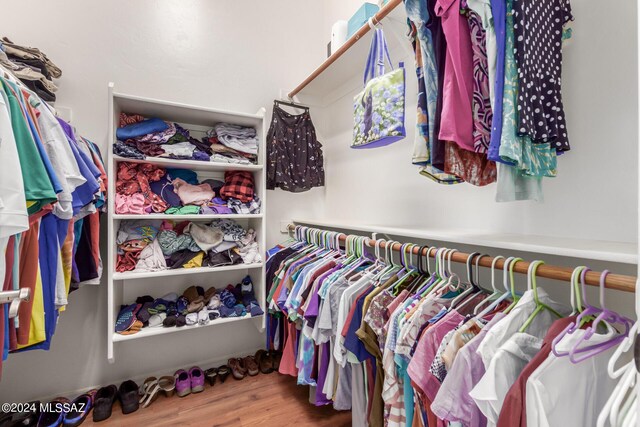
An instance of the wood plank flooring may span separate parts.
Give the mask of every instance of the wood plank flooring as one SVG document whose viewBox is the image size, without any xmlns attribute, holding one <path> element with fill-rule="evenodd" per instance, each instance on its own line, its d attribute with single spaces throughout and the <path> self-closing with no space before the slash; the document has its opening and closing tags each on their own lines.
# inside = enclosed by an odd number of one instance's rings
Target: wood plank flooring
<svg viewBox="0 0 640 427">
<path fill-rule="evenodd" d="M 217 381 L 213 388 L 207 385 L 203 392 L 180 398 L 176 396 L 169 398 L 162 395 L 148 407 L 127 415 L 122 414 L 119 404 L 114 405 L 112 417 L 102 422 L 93 423 L 91 413 L 82 426 L 173 426 L 247 427 L 260 426 L 318 426 L 345 427 L 351 425 L 351 413 L 334 411 L 331 406 L 317 407 L 308 402 L 309 387 L 297 386 L 294 378 L 276 373 L 266 375 L 261 374 L 238 381 L 229 376 L 223 384 Z"/>
</svg>

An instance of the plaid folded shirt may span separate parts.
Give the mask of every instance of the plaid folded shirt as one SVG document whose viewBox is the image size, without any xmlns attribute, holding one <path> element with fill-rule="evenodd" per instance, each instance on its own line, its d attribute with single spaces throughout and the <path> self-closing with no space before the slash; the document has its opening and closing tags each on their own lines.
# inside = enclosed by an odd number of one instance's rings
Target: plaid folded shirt
<svg viewBox="0 0 640 427">
<path fill-rule="evenodd" d="M 252 173 L 248 171 L 229 171 L 225 173 L 225 184 L 220 191 L 221 198 L 228 199 L 232 198 L 237 199 L 244 203 L 252 201 L 254 197 L 254 182 Z"/>
<path fill-rule="evenodd" d="M 230 198 L 227 203 L 227 207 L 232 210 L 236 214 L 256 214 L 260 213 L 261 208 L 261 204 L 260 200 L 257 196 L 253 196 L 255 197 L 249 202 L 245 203 L 237 199 Z"/>
</svg>

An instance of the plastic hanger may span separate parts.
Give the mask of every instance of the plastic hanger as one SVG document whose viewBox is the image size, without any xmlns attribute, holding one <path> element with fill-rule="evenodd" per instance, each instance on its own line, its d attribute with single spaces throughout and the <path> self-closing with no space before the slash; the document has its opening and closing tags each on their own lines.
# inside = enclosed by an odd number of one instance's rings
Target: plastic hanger
<svg viewBox="0 0 640 427">
<path fill-rule="evenodd" d="M 536 308 L 527 319 L 519 331 L 521 333 L 526 331 L 538 314 L 545 310 L 550 312 L 559 318 L 563 316 L 548 305 L 539 300 L 537 288 L 536 275 L 537 268 L 545 262 L 543 261 L 537 260 L 530 263 L 527 276 L 527 289 L 533 291 L 533 297 L 536 304 Z M 512 274 L 512 269 L 510 269 L 510 273 Z"/>
<path fill-rule="evenodd" d="M 417 271 L 407 264 L 405 256 L 406 256 L 406 248 L 412 245 L 406 243 L 401 245 L 401 263 L 403 267 L 404 274 L 397 282 L 393 284 L 391 288 L 391 292 L 395 295 L 400 290 L 400 286 L 407 281 L 410 277 L 414 277 Z"/>
<path fill-rule="evenodd" d="M 578 363 L 603 352 L 623 341 L 629 334 L 633 322 L 629 319 L 613 311 L 606 308 L 605 301 L 605 285 L 606 277 L 610 272 L 604 269 L 600 277 L 600 296 L 601 312 L 587 329 L 584 335 L 578 340 L 569 353 L 570 360 L 574 363 Z M 611 325 L 622 325 L 626 329 L 623 333 L 615 335 L 613 338 L 607 341 L 581 347 L 581 345 L 588 341 L 597 331 L 598 325 L 604 322 L 610 332 L 615 331 Z M 583 295 L 587 290 L 583 288 Z M 585 285 L 583 280 L 583 287 Z"/>
<path fill-rule="evenodd" d="M 571 278 L 570 287 L 570 299 L 572 310 L 571 315 L 575 315 L 583 311 L 582 302 L 582 298 L 581 294 L 578 280 L 583 270 L 587 268 L 586 266 L 578 266 L 573 270 Z"/>
<path fill-rule="evenodd" d="M 472 280 L 472 274 L 470 265 L 468 265 L 468 275 L 470 279 L 472 285 L 476 292 L 459 305 L 456 309 L 460 310 L 466 306 L 478 297 L 484 293 L 488 295 L 490 294 L 479 285 L 479 267 L 480 260 L 484 257 L 490 255 L 477 253 L 475 264 L 475 280 Z"/>
<path fill-rule="evenodd" d="M 459 283 L 458 290 L 462 287 L 467 287 L 467 289 L 465 290 L 452 300 L 450 307 L 452 309 L 457 307 L 459 303 L 465 301 L 467 297 L 473 293 L 477 293 L 477 288 L 472 277 L 472 262 L 474 257 L 481 254 L 478 252 L 474 252 L 468 255 L 466 262 L 467 278 L 468 283 Z"/>
<path fill-rule="evenodd" d="M 288 106 L 294 108 L 304 110 L 305 112 L 309 112 L 309 108 L 310 107 L 299 104 L 292 102 L 280 100 L 274 100 L 274 104 L 279 106 L 282 105 Z"/>
<path fill-rule="evenodd" d="M 511 291 L 508 285 L 507 280 L 508 277 L 507 274 L 509 266 L 514 258 L 515 257 L 509 257 L 504 261 L 503 270 L 503 281 L 504 291 L 501 291 L 501 296 L 487 307 L 483 311 L 476 315 L 475 319 L 480 319 L 484 317 L 494 310 L 500 304 L 505 301 L 512 297 Z M 495 290 L 494 279 L 495 267 L 499 259 L 504 259 L 504 257 L 500 256 L 493 259 L 491 268 L 492 272 L 492 286 Z"/>
<path fill-rule="evenodd" d="M 510 262 L 509 263 L 508 269 L 506 265 L 503 268 L 504 274 L 503 276 L 504 280 L 504 284 L 510 294 L 512 299 L 512 303 L 505 309 L 504 313 L 507 314 L 514 308 L 519 300 L 520 299 L 515 290 L 515 282 L 514 278 L 513 269 L 517 262 L 523 261 L 523 258 L 511 257 L 506 260 Z M 507 280 L 508 276 L 510 279 L 510 286 L 507 285 Z"/>
<path fill-rule="evenodd" d="M 571 334 L 577 330 L 583 319 L 585 319 L 600 312 L 598 308 L 591 305 L 587 301 L 585 293 L 582 294 L 582 302 L 584 302 L 584 307 L 574 322 L 566 327 L 560 334 L 553 339 L 552 344 L 552 351 L 556 357 L 561 357 L 569 355 L 569 351 L 560 351 L 556 348 L 558 344 L 566 335 Z M 580 281 L 584 282 L 587 272 L 592 270 L 586 266 L 580 273 Z"/>
<path fill-rule="evenodd" d="M 495 265 L 497 261 L 505 258 L 501 255 L 494 257 L 491 267 L 491 285 L 493 292 L 486 298 L 479 303 L 474 309 L 473 314 L 477 315 L 481 307 L 488 302 L 494 299 L 499 297 L 503 294 L 496 288 L 495 283 Z M 483 257 L 481 256 L 478 260 Z"/>
<path fill-rule="evenodd" d="M 439 255 L 440 250 L 434 247 L 428 247 L 425 255 L 428 275 L 422 283 L 416 294 L 422 298 L 428 294 L 432 289 L 435 283 L 437 283 L 440 279 L 440 277 L 437 270 L 439 265 L 437 259 Z M 435 252 L 434 258 L 436 259 L 436 268 L 433 272 L 430 267 L 430 255 L 432 248 Z"/>
</svg>

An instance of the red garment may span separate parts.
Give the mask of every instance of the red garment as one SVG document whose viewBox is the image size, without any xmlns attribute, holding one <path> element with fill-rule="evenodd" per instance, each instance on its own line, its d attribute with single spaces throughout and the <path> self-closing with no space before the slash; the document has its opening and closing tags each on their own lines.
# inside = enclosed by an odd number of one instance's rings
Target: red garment
<svg viewBox="0 0 640 427">
<path fill-rule="evenodd" d="M 298 331 L 294 322 L 285 321 L 285 344 L 283 349 L 282 356 L 278 372 L 281 374 L 289 375 L 295 377 L 298 375 L 298 370 L 296 366 L 296 354 L 298 339 Z"/>
<path fill-rule="evenodd" d="M 479 186 L 484 186 L 497 181 L 497 170 L 495 162 L 488 160 L 486 154 L 469 151 L 459 147 L 456 143 L 447 141 L 445 152 L 445 168 L 444 172 L 455 175 L 472 185 Z"/>
<path fill-rule="evenodd" d="M 116 186 L 116 191 L 118 194 L 131 195 L 137 193 L 143 194 L 145 201 L 145 208 L 150 207 L 155 212 L 165 212 L 169 207 L 165 201 L 151 190 L 149 183 L 160 180 L 165 174 L 165 170 L 150 164 L 138 164 L 126 162 L 120 162 L 118 168 Z"/>
<path fill-rule="evenodd" d="M 372 286 L 366 286 L 365 289 L 358 293 L 353 301 L 351 305 L 346 319 L 342 330 L 341 331 L 341 335 L 346 338 L 346 336 L 353 318 L 356 307 L 358 301 L 362 296 L 365 293 L 371 290 Z"/>
<path fill-rule="evenodd" d="M 29 288 L 32 296 L 29 300 L 21 303 L 18 311 L 18 315 L 20 320 L 16 338 L 19 345 L 27 345 L 29 342 L 32 309 L 37 278 L 39 253 L 38 235 L 40 224 L 40 220 L 31 223 L 29 229 L 22 234 L 21 243 L 21 247 L 19 255 L 19 288 Z"/>
<path fill-rule="evenodd" d="M 558 319 L 551 325 L 544 338 L 542 346 L 539 352 L 529 362 L 524 368 L 506 395 L 497 423 L 497 427 L 526 427 L 526 383 L 530 376 L 548 357 L 551 351 L 553 340 L 570 324 L 574 322 L 577 316 L 570 316 L 570 317 Z"/>
<path fill-rule="evenodd" d="M 97 269 L 101 265 L 100 250 L 100 212 L 96 212 L 85 217 L 85 224 L 89 223 L 89 230 L 91 237 L 91 250 L 94 263 Z"/>
<path fill-rule="evenodd" d="M 225 184 L 220 191 L 220 197 L 225 200 L 232 198 L 237 199 L 244 203 L 251 202 L 254 198 L 254 182 L 252 173 L 248 171 L 227 171 L 225 174 Z"/>
<path fill-rule="evenodd" d="M 367 359 L 364 361 L 365 367 L 365 374 L 367 378 L 368 392 L 368 398 L 366 419 L 369 420 L 372 412 L 372 408 L 374 399 L 375 387 L 376 376 L 374 372 L 376 368 L 376 363 L 374 359 Z"/>
<path fill-rule="evenodd" d="M 118 254 L 116 265 L 116 272 L 123 272 L 130 271 L 134 270 L 137 264 L 141 251 L 135 252 L 124 252 L 124 254 Z"/>
<path fill-rule="evenodd" d="M 138 123 L 143 121 L 146 120 L 143 116 L 138 114 L 134 114 L 120 113 L 119 120 L 119 127 L 124 127 L 128 125 Z"/>
<path fill-rule="evenodd" d="M 5 254 L 5 260 L 6 270 L 2 290 L 7 291 L 12 289 L 13 271 L 13 265 L 15 257 L 15 236 L 10 236 L 8 239 Z M 9 338 L 5 336 L 5 317 L 4 310 L 5 304 L 0 304 L 0 353 L 4 348 L 4 341 Z M 2 357 L 0 357 L 0 379 L 2 375 Z"/>
</svg>

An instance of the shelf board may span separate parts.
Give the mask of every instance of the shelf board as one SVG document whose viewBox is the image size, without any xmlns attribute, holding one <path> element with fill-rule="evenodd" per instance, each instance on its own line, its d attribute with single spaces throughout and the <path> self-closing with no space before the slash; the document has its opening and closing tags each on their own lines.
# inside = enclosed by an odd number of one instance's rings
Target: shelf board
<svg viewBox="0 0 640 427">
<path fill-rule="evenodd" d="M 264 109 L 260 109 L 257 114 L 250 114 L 181 103 L 150 98 L 141 96 L 125 94 L 114 92 L 113 97 L 118 106 L 123 112 L 140 114 L 146 117 L 156 117 L 166 120 L 181 123 L 185 123 L 210 127 L 219 122 L 227 122 L 245 126 L 257 125 L 262 126 L 261 122 L 264 116 Z"/>
<path fill-rule="evenodd" d="M 237 170 L 258 171 L 263 169 L 263 165 L 243 165 L 227 163 L 211 162 L 192 160 L 184 160 L 156 157 L 148 157 L 144 160 L 134 159 L 113 155 L 114 161 L 119 162 L 142 163 L 148 163 L 164 167 L 175 168 L 189 169 L 197 171 L 218 171 Z"/>
<path fill-rule="evenodd" d="M 195 325 L 180 327 L 150 327 L 144 328 L 138 333 L 130 335 L 124 335 L 113 333 L 112 342 L 121 342 L 167 334 L 171 333 L 191 331 L 229 323 L 251 319 L 261 319 L 263 315 L 252 317 L 249 313 L 242 317 L 235 317 L 219 318 L 210 322 L 205 325 Z"/>
<path fill-rule="evenodd" d="M 313 71 L 297 86 L 287 95 L 291 98 L 298 96 L 303 100 L 317 101 L 332 93 L 342 85 L 350 82 L 356 75 L 362 76 L 367 59 L 373 33 L 367 22 L 336 51 Z M 392 60 L 398 61 L 400 56 L 397 49 L 402 47 L 392 32 L 398 32 L 410 48 L 410 43 L 404 34 L 406 33 L 406 14 L 402 0 L 391 0 L 376 13 L 373 22 L 383 22 L 385 27 L 393 21 L 398 23 L 397 28 L 390 28 L 385 34 Z M 360 78 L 359 83 L 363 85 Z M 398 64 L 394 63 L 394 67 Z"/>
<path fill-rule="evenodd" d="M 158 219 L 177 220 L 192 220 L 190 221 L 201 220 L 203 221 L 217 219 L 262 219 L 264 214 L 207 214 L 185 215 L 159 214 L 148 214 L 144 215 L 128 214 L 114 214 L 111 218 L 122 220 L 137 220 L 141 219 L 154 220 Z"/>
<path fill-rule="evenodd" d="M 170 276 L 176 276 L 197 274 L 222 272 L 231 271 L 254 269 L 262 268 L 263 263 L 255 263 L 251 264 L 239 264 L 230 266 L 216 267 L 208 267 L 184 268 L 168 270 L 164 270 L 155 272 L 137 272 L 133 271 L 123 272 L 113 272 L 113 280 L 130 280 L 137 279 L 158 278 Z"/>
<path fill-rule="evenodd" d="M 392 236 L 415 238 L 431 241 L 438 241 L 500 249 L 519 251 L 591 260 L 613 262 L 625 264 L 637 264 L 637 243 L 618 242 L 519 234 L 484 232 L 479 232 L 471 230 L 437 230 L 404 228 L 342 223 L 333 221 L 317 220 L 293 219 L 296 224 L 338 229 L 351 230 L 360 232 L 384 234 Z"/>
</svg>

